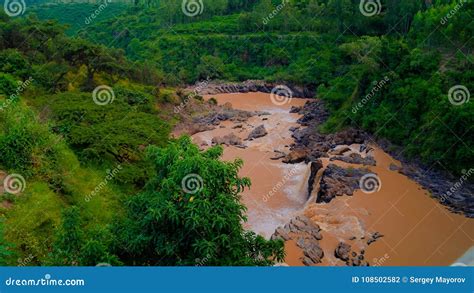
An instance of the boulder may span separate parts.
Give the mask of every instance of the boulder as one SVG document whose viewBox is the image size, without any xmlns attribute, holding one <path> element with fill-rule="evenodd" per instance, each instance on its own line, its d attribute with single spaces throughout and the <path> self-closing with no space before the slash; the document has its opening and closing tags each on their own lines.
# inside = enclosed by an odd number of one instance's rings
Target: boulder
<svg viewBox="0 0 474 293">
<path fill-rule="evenodd" d="M 349 259 L 349 255 L 351 251 L 351 245 L 344 243 L 345 242 L 340 242 L 336 248 L 335 251 L 335 256 L 340 259 L 344 261 L 348 261 Z"/>
<path fill-rule="evenodd" d="M 307 197 L 310 198 L 314 189 L 315 191 L 319 182 L 316 180 L 318 172 L 323 168 L 323 164 L 321 160 L 318 160 L 310 162 L 310 176 L 308 180 L 308 193 Z"/>
<path fill-rule="evenodd" d="M 248 135 L 247 140 L 251 140 L 265 136 L 268 134 L 264 126 L 265 125 L 261 125 L 252 130 L 250 134 Z"/>
<path fill-rule="evenodd" d="M 284 158 L 283 162 L 289 164 L 295 164 L 300 163 L 305 161 L 309 153 L 309 150 L 307 149 L 294 149 Z"/>
<path fill-rule="evenodd" d="M 242 141 L 239 137 L 232 133 L 221 137 L 214 137 L 212 140 L 212 144 L 216 145 L 220 145 L 223 144 L 229 146 L 242 146 Z"/>
</svg>

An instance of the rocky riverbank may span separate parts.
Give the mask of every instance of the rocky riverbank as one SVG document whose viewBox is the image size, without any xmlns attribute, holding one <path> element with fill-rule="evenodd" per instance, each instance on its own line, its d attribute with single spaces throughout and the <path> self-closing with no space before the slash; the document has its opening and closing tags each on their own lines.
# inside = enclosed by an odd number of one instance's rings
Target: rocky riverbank
<svg viewBox="0 0 474 293">
<path fill-rule="evenodd" d="M 290 104 L 276 105 L 267 93 L 235 93 L 206 95 L 197 110 L 192 107 L 185 115 L 188 121 L 184 128 L 198 124 L 206 130 L 194 133 L 192 140 L 203 148 L 217 144 L 224 145 L 224 160 L 232 161 L 240 157 L 245 163 L 240 175 L 252 178 L 252 188 L 243 192 L 242 201 L 248 208 L 246 228 L 264 236 L 284 239 L 287 253 L 286 263 L 290 265 L 347 265 L 354 266 L 377 265 L 448 265 L 472 245 L 472 222 L 464 216 L 451 213 L 429 197 L 427 192 L 418 184 L 405 175 L 407 167 L 387 154 L 368 134 L 356 129 L 349 129 L 333 134 L 322 134 L 316 129 L 327 120 L 328 114 L 322 102 L 315 100 L 307 102 L 302 99 L 292 99 Z M 379 179 L 378 183 L 365 186 L 360 183 L 367 174 Z M 449 235 L 448 239 L 439 235 Z M 447 240 L 455 237 L 455 242 Z"/>
<path fill-rule="evenodd" d="M 257 92 L 270 93 L 281 84 L 274 82 L 267 82 L 260 80 L 248 80 L 243 82 L 210 81 L 211 82 L 204 81 L 197 85 L 189 86 L 184 90 L 188 92 L 194 92 L 200 95 L 207 95 L 231 93 L 246 93 Z M 292 85 L 285 83 L 285 87 L 289 88 L 293 97 L 306 98 L 313 98 L 315 94 L 314 91 L 306 87 L 296 85 Z"/>
<path fill-rule="evenodd" d="M 339 146 L 345 146 L 356 144 L 361 144 L 361 151 L 366 154 L 370 149 L 369 144 L 377 145 L 402 163 L 402 167 L 394 167 L 402 174 L 417 182 L 430 192 L 439 202 L 448 207 L 451 211 L 461 213 L 470 218 L 474 218 L 474 184 L 468 182 L 467 177 L 474 175 L 474 169 L 466 170 L 464 178 L 457 178 L 434 168 L 429 168 L 418 162 L 409 162 L 402 154 L 402 148 L 395 146 L 384 140 L 374 138 L 362 131 L 350 128 L 337 133 L 326 135 L 320 133 L 317 128 L 327 119 L 328 114 L 321 101 L 310 101 L 300 108 L 294 108 L 290 111 L 304 116 L 297 121 L 303 127 L 292 129 L 295 142 L 285 161 L 289 163 L 302 161 L 313 162 L 320 158 L 331 156 L 330 161 L 342 161 L 348 163 L 374 166 L 375 162 L 371 156 L 364 157 L 357 153 L 349 152 L 346 146 L 344 150 L 348 152 L 348 156 L 340 156 L 343 152 L 335 150 Z M 348 186 L 352 184 L 342 184 Z"/>
</svg>

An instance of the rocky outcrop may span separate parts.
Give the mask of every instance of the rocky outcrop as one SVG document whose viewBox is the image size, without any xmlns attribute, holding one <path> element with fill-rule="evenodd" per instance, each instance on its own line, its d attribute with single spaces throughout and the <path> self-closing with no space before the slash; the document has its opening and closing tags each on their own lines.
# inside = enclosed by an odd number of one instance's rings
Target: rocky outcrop
<svg viewBox="0 0 474 293">
<path fill-rule="evenodd" d="M 357 164 L 375 166 L 376 162 L 374 158 L 370 156 L 363 158 L 360 154 L 356 153 L 352 153 L 348 156 L 337 156 L 330 158 L 330 161 L 341 161 L 352 164 Z"/>
<path fill-rule="evenodd" d="M 343 242 L 340 242 L 336 248 L 335 250 L 335 254 L 336 258 L 338 258 L 344 261 L 348 261 L 350 256 L 351 249 L 351 245 L 348 244 Z"/>
<path fill-rule="evenodd" d="M 369 237 L 367 241 L 367 245 L 369 245 L 376 241 L 380 238 L 384 236 L 385 235 L 380 234 L 379 232 L 376 232 L 372 233 Z"/>
<path fill-rule="evenodd" d="M 308 181 L 308 193 L 307 197 L 310 198 L 312 194 L 313 190 L 317 190 L 317 186 L 319 183 L 317 179 L 317 175 L 319 171 L 323 168 L 323 165 L 321 160 L 317 160 L 310 163 L 310 175 Z"/>
<path fill-rule="evenodd" d="M 359 255 L 356 251 L 352 251 L 352 247 L 348 244 L 343 242 L 340 242 L 336 248 L 334 253 L 335 257 L 343 261 L 349 266 L 368 266 L 369 264 L 365 260 L 365 251 L 361 251 Z"/>
<path fill-rule="evenodd" d="M 209 125 L 213 125 L 215 126 L 219 125 L 222 121 L 226 121 L 228 120 L 238 122 L 243 122 L 248 120 L 249 118 L 260 114 L 259 112 L 253 112 L 238 110 L 226 107 L 219 108 L 219 110 L 203 116 L 198 117 L 193 119 L 193 122 L 197 124 Z"/>
<path fill-rule="evenodd" d="M 268 133 L 265 128 L 264 125 L 260 125 L 251 131 L 246 140 L 253 140 L 267 135 Z"/>
<path fill-rule="evenodd" d="M 242 143 L 242 139 L 237 136 L 233 133 L 230 133 L 230 134 L 220 137 L 214 137 L 212 140 L 212 144 L 215 145 L 222 145 L 233 146 L 244 147 Z"/>
<path fill-rule="evenodd" d="M 278 160 L 286 157 L 287 155 L 287 154 L 283 152 L 278 150 L 274 150 L 275 155 L 269 159 L 274 160 Z"/>
<path fill-rule="evenodd" d="M 321 263 L 324 253 L 322 249 L 319 245 L 319 242 L 322 238 L 321 230 L 319 226 L 308 218 L 304 216 L 297 216 L 284 226 L 277 228 L 271 238 L 272 240 L 281 239 L 285 241 L 294 240 L 296 244 L 303 252 L 304 256 L 301 260 L 307 266 Z"/>
<path fill-rule="evenodd" d="M 349 195 L 349 196 L 353 195 L 354 191 L 360 188 L 359 183 L 361 177 L 370 172 L 370 170 L 366 169 L 346 169 L 333 164 L 330 164 L 324 171 L 321 179 L 320 186 L 316 201 L 317 203 L 326 202 L 330 202 L 335 196 Z"/>
<path fill-rule="evenodd" d="M 310 153 L 308 149 L 293 149 L 283 160 L 284 163 L 291 164 L 295 164 L 303 162 L 306 160 L 309 154 Z"/>
<path fill-rule="evenodd" d="M 431 166 L 427 167 L 423 163 L 413 159 L 407 160 L 403 155 L 403 149 L 390 143 L 385 140 L 378 140 L 377 142 L 380 147 L 394 158 L 402 163 L 402 167 L 400 168 L 393 166 L 390 168 L 394 170 L 400 169 L 398 172 L 408 177 L 421 185 L 430 192 L 432 197 L 436 198 L 440 203 L 446 206 L 453 212 L 462 214 L 470 218 L 474 218 L 474 183 L 472 179 L 474 176 L 474 169 L 464 170 L 463 174 L 459 176 L 454 176 Z"/>
<path fill-rule="evenodd" d="M 310 162 L 322 157 L 328 157 L 328 153 L 334 154 L 334 149 L 339 145 L 350 145 L 356 143 L 364 143 L 367 137 L 367 135 L 361 131 L 351 128 L 329 135 L 322 134 L 318 131 L 318 127 L 326 121 L 329 115 L 321 101 L 317 100 L 308 102 L 301 108 L 295 107 L 291 109 L 302 115 L 298 122 L 300 124 L 307 127 L 299 128 L 292 128 L 290 130 L 295 141 L 294 145 L 291 149 L 307 149 L 308 151 L 306 162 Z M 346 150 L 337 150 L 335 155 L 342 155 Z"/>
<path fill-rule="evenodd" d="M 201 83 L 195 86 L 191 86 L 184 90 L 187 92 L 194 92 L 201 95 L 207 95 L 227 93 L 239 93 L 258 92 L 271 93 L 273 89 L 283 84 L 271 82 L 267 82 L 259 80 L 247 80 L 247 81 L 235 83 L 231 82 L 212 81 L 205 83 Z M 291 90 L 293 97 L 298 98 L 314 98 L 315 92 L 307 87 L 300 86 L 296 85 L 292 85 L 287 83 L 282 83 Z"/>
</svg>

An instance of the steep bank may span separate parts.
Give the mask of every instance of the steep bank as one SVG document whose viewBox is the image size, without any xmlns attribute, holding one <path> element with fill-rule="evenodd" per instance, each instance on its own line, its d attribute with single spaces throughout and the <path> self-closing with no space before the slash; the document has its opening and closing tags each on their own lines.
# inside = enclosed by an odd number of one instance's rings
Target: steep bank
<svg viewBox="0 0 474 293">
<path fill-rule="evenodd" d="M 185 89 L 188 92 L 194 91 L 198 94 L 203 95 L 209 95 L 229 93 L 269 93 L 277 91 L 281 84 L 274 82 L 268 82 L 260 80 L 249 80 L 242 82 L 211 81 L 210 82 L 206 81 L 200 82 L 205 86 L 191 86 Z M 285 88 L 289 89 L 292 96 L 302 98 L 313 98 L 315 95 L 315 91 L 309 87 L 298 85 L 292 85 L 285 82 Z"/>
</svg>

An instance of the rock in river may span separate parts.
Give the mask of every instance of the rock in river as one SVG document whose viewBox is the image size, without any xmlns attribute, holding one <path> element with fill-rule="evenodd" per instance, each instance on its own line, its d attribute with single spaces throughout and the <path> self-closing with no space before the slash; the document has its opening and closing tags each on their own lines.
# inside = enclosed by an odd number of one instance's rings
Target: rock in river
<svg viewBox="0 0 474 293">
<path fill-rule="evenodd" d="M 252 130 L 252 131 L 249 135 L 247 139 L 247 140 L 251 140 L 265 136 L 268 134 L 264 126 L 265 125 L 261 125 Z"/>
</svg>

